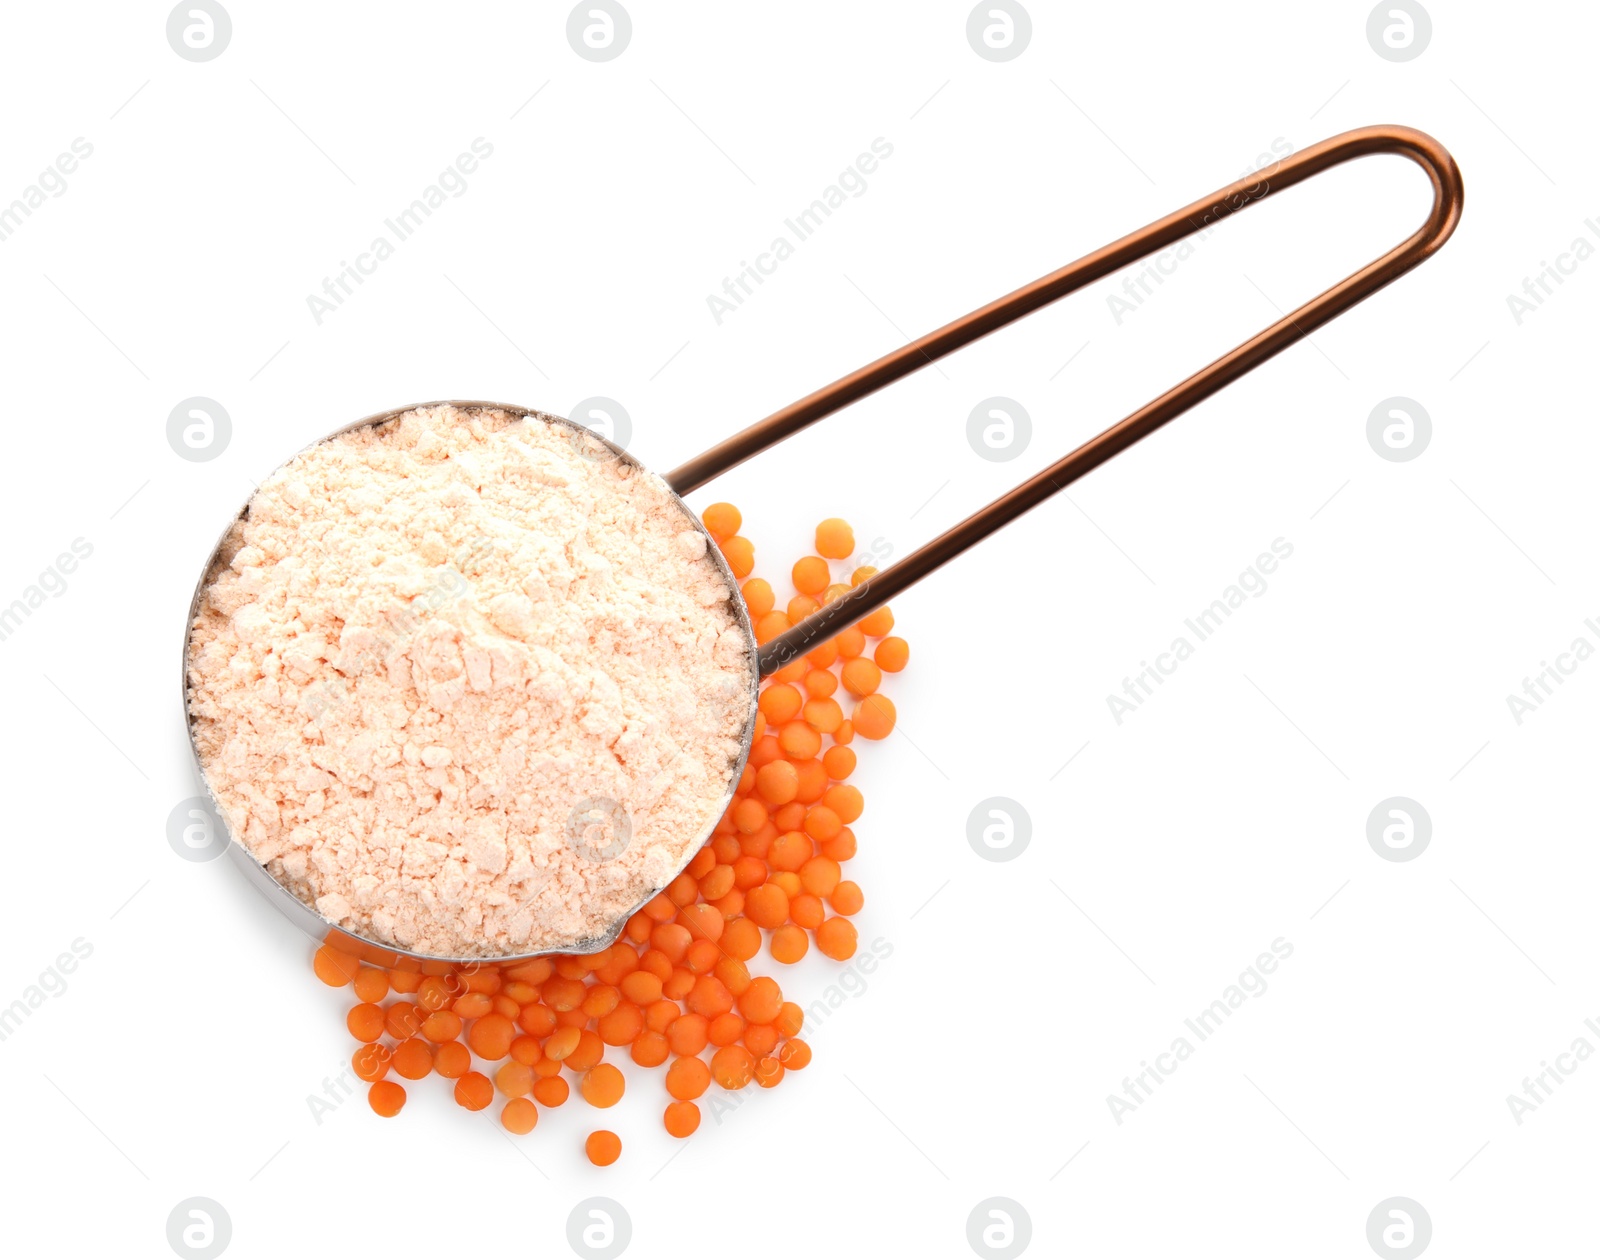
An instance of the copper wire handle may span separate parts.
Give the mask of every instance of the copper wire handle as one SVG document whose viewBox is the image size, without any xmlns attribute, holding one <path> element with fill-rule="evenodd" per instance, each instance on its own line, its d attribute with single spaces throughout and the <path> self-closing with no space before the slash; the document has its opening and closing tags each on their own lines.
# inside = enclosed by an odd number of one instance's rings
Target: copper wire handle
<svg viewBox="0 0 1600 1260">
<path fill-rule="evenodd" d="M 767 676 L 874 610 L 962 552 L 1427 259 L 1451 236 L 1460 219 L 1464 197 L 1461 174 L 1451 154 L 1431 136 L 1407 127 L 1383 125 L 1349 131 L 1321 142 L 1144 227 L 922 337 L 769 416 L 674 470 L 666 479 L 681 496 L 824 417 L 979 338 L 1250 205 L 1353 158 L 1384 152 L 1408 157 L 1427 173 L 1435 194 L 1428 218 L 1412 236 L 1025 482 L 761 647 L 758 668 Z"/>
</svg>

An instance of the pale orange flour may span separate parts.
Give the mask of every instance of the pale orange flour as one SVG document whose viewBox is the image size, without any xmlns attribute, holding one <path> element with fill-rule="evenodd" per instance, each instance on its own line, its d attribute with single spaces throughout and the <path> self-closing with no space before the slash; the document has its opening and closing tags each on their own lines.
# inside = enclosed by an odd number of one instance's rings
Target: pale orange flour
<svg viewBox="0 0 1600 1260">
<path fill-rule="evenodd" d="M 488 957 L 563 946 L 608 930 L 668 879 L 715 822 L 743 742 L 753 682 L 746 640 L 702 536 L 661 481 L 559 425 L 491 410 L 424 409 L 331 439 L 297 456 L 264 483 L 224 544 L 190 633 L 189 705 L 203 770 L 235 834 L 278 880 L 335 924 L 425 954 Z"/>
</svg>

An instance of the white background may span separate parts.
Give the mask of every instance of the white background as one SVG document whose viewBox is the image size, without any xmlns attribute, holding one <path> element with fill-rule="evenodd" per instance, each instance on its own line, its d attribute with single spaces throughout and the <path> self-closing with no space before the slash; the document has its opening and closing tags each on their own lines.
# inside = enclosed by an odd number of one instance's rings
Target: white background
<svg viewBox="0 0 1600 1260">
<path fill-rule="evenodd" d="M 1600 263 L 1588 262 L 1519 326 L 1505 300 L 1600 215 L 1591 119 L 1596 14 L 1586 6 L 1431 3 L 1432 44 L 1402 65 L 1369 47 L 1364 2 L 1233 7 L 1031 4 L 1032 44 L 1003 65 L 974 54 L 964 3 L 632 4 L 633 42 L 605 65 L 573 53 L 563 4 L 231 4 L 232 44 L 205 65 L 172 52 L 161 3 L 10 6 L 0 87 L 0 203 L 9 203 L 79 135 L 94 153 L 0 248 L 0 348 L 8 383 L 1 604 L 15 598 L 78 536 L 94 553 L 0 649 L 8 722 L 3 1005 L 81 936 L 94 952 L 0 1048 L 5 1236 L 16 1253 L 167 1255 L 166 1215 L 193 1194 L 225 1206 L 237 1256 L 459 1250 L 564 1255 L 568 1211 L 593 1194 L 625 1205 L 639 1256 L 759 1247 L 767 1255 L 967 1254 L 967 1213 L 991 1195 L 1024 1205 L 1036 1254 L 1365 1256 L 1368 1212 L 1396 1194 L 1425 1206 L 1438 1256 L 1551 1254 L 1587 1244 L 1600 1067 L 1590 1060 L 1519 1127 L 1505 1099 L 1600 1019 L 1594 937 L 1593 706 L 1600 664 L 1586 664 L 1519 726 L 1505 701 L 1600 615 L 1591 544 L 1596 436 L 1590 354 Z M 893 952 L 814 1036 L 815 1064 L 678 1146 L 660 1129 L 661 1073 L 630 1071 L 618 1165 L 591 1169 L 580 1143 L 597 1118 L 575 1099 L 515 1144 L 426 1081 L 394 1122 L 353 1099 L 316 1122 L 306 1101 L 348 1062 L 345 999 L 312 979 L 307 944 L 223 862 L 185 863 L 166 844 L 167 813 L 193 791 L 178 691 L 182 622 L 200 563 L 255 479 L 319 435 L 370 412 L 428 398 L 496 398 L 562 413 L 595 394 L 628 408 L 634 452 L 661 470 L 881 353 L 1234 179 L 1269 151 L 1378 121 L 1421 127 L 1456 153 L 1468 188 L 1463 224 L 1438 257 L 896 601 L 913 666 L 887 686 L 903 721 L 890 741 L 860 748 L 862 937 Z M 1230 220 L 1119 326 L 1104 282 L 827 421 L 694 497 L 740 504 L 764 574 L 780 579 L 828 514 L 902 554 L 1412 231 L 1428 201 L 1415 167 L 1387 157 L 1348 166 Z M 1268 585 L 1119 726 L 1105 698 L 1280 536 L 1295 548 Z M 320 327 L 305 300 L 480 135 L 494 156 Z M 893 157 L 720 326 L 705 300 L 879 136 Z M 1280 936 L 1293 957 L 1121 1125 L 1105 1101 Z M 984 462 L 965 441 L 967 412 L 995 394 L 1027 407 L 1033 440 L 1011 463 Z M 180 460 L 164 436 L 168 411 L 197 394 L 228 409 L 233 440 L 213 462 Z M 1366 842 L 1368 812 L 1394 794 L 1426 807 L 1433 841 L 1414 862 L 1384 862 Z M 1426 407 L 1434 435 L 1419 459 L 1386 462 L 1366 442 L 1367 413 L 1396 394 Z M 982 862 L 966 841 L 967 814 L 993 795 L 1026 808 L 1033 840 L 1015 861 Z M 779 980 L 808 1005 L 846 970 L 814 955 Z"/>
</svg>

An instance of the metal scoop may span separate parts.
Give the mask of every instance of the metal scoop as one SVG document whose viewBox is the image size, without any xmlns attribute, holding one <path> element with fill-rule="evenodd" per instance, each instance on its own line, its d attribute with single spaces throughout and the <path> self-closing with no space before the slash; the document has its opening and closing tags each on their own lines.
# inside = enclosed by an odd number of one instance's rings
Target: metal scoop
<svg viewBox="0 0 1600 1260">
<path fill-rule="evenodd" d="M 873 362 L 775 413 L 675 469 L 665 479 L 680 497 L 824 417 L 977 339 L 1295 184 L 1357 157 L 1386 153 L 1406 157 L 1424 169 L 1433 188 L 1433 203 L 1423 224 L 1401 243 L 944 533 L 757 649 L 747 611 L 738 599 L 732 605 L 751 649 L 750 716 L 728 791 L 685 856 L 680 872 L 709 836 L 732 796 L 752 742 L 758 681 L 859 620 L 965 550 L 1426 260 L 1450 237 L 1460 220 L 1464 196 L 1460 171 L 1450 153 L 1432 137 L 1410 128 L 1386 125 L 1357 129 L 1325 140 L 1200 199 Z M 228 849 L 254 883 L 310 935 L 378 966 L 408 965 L 430 973 L 487 960 L 446 958 L 419 954 L 361 937 L 330 923 L 283 886 L 233 837 Z M 495 962 L 513 961 L 554 953 L 594 953 L 611 945 L 620 934 L 632 910 L 599 936 L 529 953 L 496 957 Z M 505 404 L 456 402 L 457 408 L 489 407 L 568 426 L 637 466 L 628 453 L 568 420 Z M 188 623 L 191 627 L 216 556 L 214 549 L 196 588 Z M 356 422 L 339 431 L 380 423 L 414 408 L 404 407 Z M 714 544 L 707 550 L 732 590 L 738 585 Z M 184 692 L 186 715 L 188 631 L 186 627 Z M 704 533 L 698 519 L 685 507 L 685 517 Z M 191 719 L 191 748 L 200 767 Z"/>
</svg>

